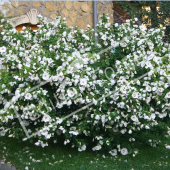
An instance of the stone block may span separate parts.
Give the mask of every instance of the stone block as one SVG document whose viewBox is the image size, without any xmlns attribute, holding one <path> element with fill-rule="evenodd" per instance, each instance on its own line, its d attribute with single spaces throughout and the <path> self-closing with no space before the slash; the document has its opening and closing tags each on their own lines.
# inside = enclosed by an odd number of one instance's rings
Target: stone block
<svg viewBox="0 0 170 170">
<path fill-rule="evenodd" d="M 67 9 L 71 9 L 72 7 L 72 1 L 67 1 L 66 0 L 65 5 Z"/>
<path fill-rule="evenodd" d="M 73 10 L 69 12 L 69 16 L 73 23 L 75 23 L 75 22 L 77 18 L 77 13 Z"/>
<path fill-rule="evenodd" d="M 11 3 L 14 8 L 16 8 L 22 5 L 22 3 L 18 1 L 12 1 Z"/>
<path fill-rule="evenodd" d="M 32 3 L 33 7 L 39 8 L 37 7 L 41 7 L 41 3 L 38 1 L 33 1 L 33 5 Z"/>
<path fill-rule="evenodd" d="M 57 16 L 57 14 L 54 14 L 54 13 L 50 15 L 51 20 L 52 19 L 55 19 Z"/>
<path fill-rule="evenodd" d="M 64 7 L 64 2 L 63 1 L 59 1 L 60 6 L 63 7 Z"/>
<path fill-rule="evenodd" d="M 57 4 L 55 10 L 56 8 L 56 12 L 59 12 L 60 11 L 60 7 L 59 4 Z"/>
<path fill-rule="evenodd" d="M 71 19 L 69 18 L 67 18 L 66 21 L 67 26 L 73 26 L 74 25 Z"/>
<path fill-rule="evenodd" d="M 50 14 L 48 10 L 47 9 L 43 9 L 41 10 L 42 12 L 43 17 L 44 16 L 48 16 Z"/>
<path fill-rule="evenodd" d="M 14 16 L 15 12 L 15 10 L 9 10 L 7 13 L 8 18 L 9 17 Z"/>
<path fill-rule="evenodd" d="M 88 3 L 83 2 L 81 5 L 81 10 L 86 13 L 88 13 L 90 9 L 88 5 L 86 4 Z"/>
<path fill-rule="evenodd" d="M 47 2 L 46 5 L 46 9 L 50 12 L 56 11 L 55 10 L 55 8 L 53 3 L 51 2 Z"/>
<path fill-rule="evenodd" d="M 74 1 L 73 4 L 74 9 L 77 11 L 79 9 L 80 3 L 76 1 Z"/>
<path fill-rule="evenodd" d="M 68 17 L 68 13 L 67 9 L 64 9 L 60 12 L 62 13 L 64 17 Z"/>
<path fill-rule="evenodd" d="M 19 15 L 21 15 L 25 13 L 25 12 L 23 8 L 24 7 L 19 7 L 21 8 L 17 8 L 17 10 L 16 10 Z"/>
<path fill-rule="evenodd" d="M 77 19 L 76 25 L 79 29 L 83 29 L 85 27 L 85 23 L 84 20 L 80 19 L 78 21 Z"/>
<path fill-rule="evenodd" d="M 30 2 L 28 1 L 23 1 L 22 4 L 22 6 L 29 7 L 30 7 Z"/>
</svg>

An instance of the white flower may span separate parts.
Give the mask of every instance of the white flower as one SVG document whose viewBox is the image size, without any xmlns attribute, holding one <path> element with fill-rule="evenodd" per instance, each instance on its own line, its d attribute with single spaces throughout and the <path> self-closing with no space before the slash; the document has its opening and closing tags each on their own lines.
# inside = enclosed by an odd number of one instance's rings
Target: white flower
<svg viewBox="0 0 170 170">
<path fill-rule="evenodd" d="M 119 104 L 118 102 L 118 107 L 120 108 L 124 108 L 125 104 L 124 102 L 120 102 Z"/>
<path fill-rule="evenodd" d="M 98 116 L 97 114 L 95 117 L 96 120 L 99 120 L 100 118 L 99 114 Z"/>
<path fill-rule="evenodd" d="M 82 148 L 83 151 L 86 150 L 86 145 L 83 145 Z"/>
<path fill-rule="evenodd" d="M 150 92 L 151 91 L 151 87 L 150 86 L 146 86 L 146 91 Z"/>
<path fill-rule="evenodd" d="M 73 91 L 71 90 L 67 90 L 67 93 L 69 97 L 73 97 L 75 95 Z"/>
<path fill-rule="evenodd" d="M 52 79 L 53 81 L 57 81 L 58 80 L 58 76 L 53 76 Z"/>
<path fill-rule="evenodd" d="M 2 130 L 4 131 L 0 131 L 0 136 L 5 136 L 5 135 L 7 131 L 8 130 Z"/>
<path fill-rule="evenodd" d="M 1 19 L 1 23 L 2 23 L 6 20 L 3 19 Z"/>
<path fill-rule="evenodd" d="M 93 151 L 98 150 L 100 150 L 102 148 L 101 145 L 99 145 L 92 148 Z"/>
<path fill-rule="evenodd" d="M 27 93 L 25 97 L 25 99 L 30 100 L 32 97 L 33 96 L 29 93 Z"/>
<path fill-rule="evenodd" d="M 138 93 L 136 92 L 135 91 L 132 95 L 133 98 L 138 98 Z"/>
<path fill-rule="evenodd" d="M 145 31 L 147 29 L 146 26 L 142 25 L 138 27 L 142 30 L 140 31 Z"/>
<path fill-rule="evenodd" d="M 74 135 L 76 136 L 80 133 L 77 131 L 70 131 L 69 133 Z"/>
<path fill-rule="evenodd" d="M 170 145 L 166 145 L 166 147 L 165 145 L 166 149 L 170 149 Z"/>
<path fill-rule="evenodd" d="M 70 99 L 67 103 L 67 106 L 69 106 L 73 103 L 72 102 Z"/>
<path fill-rule="evenodd" d="M 58 76 L 59 81 L 62 81 L 64 78 L 64 76 L 62 72 L 60 72 Z"/>
<path fill-rule="evenodd" d="M 134 18 L 135 21 L 138 21 L 138 18 Z"/>
<path fill-rule="evenodd" d="M 117 156 L 117 149 L 114 149 L 109 152 L 112 156 Z"/>
<path fill-rule="evenodd" d="M 29 170 L 29 168 L 27 167 L 25 167 L 25 170 Z"/>
<path fill-rule="evenodd" d="M 0 46 L 0 51 L 1 53 L 6 52 L 6 47 L 2 46 L 1 48 Z"/>
<path fill-rule="evenodd" d="M 166 98 L 170 98 L 170 92 L 168 92 L 165 97 Z"/>
<path fill-rule="evenodd" d="M 150 128 L 147 124 L 145 127 L 146 129 L 150 129 Z"/>
<path fill-rule="evenodd" d="M 42 121 L 46 122 L 50 122 L 51 118 L 50 116 L 46 114 L 46 115 L 43 116 Z"/>
<path fill-rule="evenodd" d="M 111 24 L 110 23 L 106 23 L 105 25 L 105 29 L 106 28 L 110 27 Z"/>
<path fill-rule="evenodd" d="M 36 142 L 35 145 L 38 146 L 41 144 L 38 142 Z"/>
<path fill-rule="evenodd" d="M 107 38 L 108 37 L 104 34 L 105 35 L 102 35 L 101 39 L 106 40 Z"/>
<path fill-rule="evenodd" d="M 152 90 L 152 91 L 156 91 L 157 89 L 157 87 L 153 87 Z"/>
<path fill-rule="evenodd" d="M 114 26 L 117 27 L 118 27 L 118 23 L 115 23 Z"/>
<path fill-rule="evenodd" d="M 50 76 L 47 72 L 44 72 L 42 76 L 42 77 L 44 80 L 48 80 Z"/>
<path fill-rule="evenodd" d="M 164 90 L 163 88 L 158 88 L 158 92 L 162 93 Z"/>
<path fill-rule="evenodd" d="M 44 128 L 41 133 L 42 135 L 46 136 L 48 133 L 47 129 Z"/>
<path fill-rule="evenodd" d="M 126 148 L 122 148 L 120 152 L 121 152 L 122 155 L 127 155 L 128 154 L 128 150 Z"/>
<path fill-rule="evenodd" d="M 87 85 L 87 80 L 85 79 L 80 79 L 80 85 L 85 86 Z"/>
<path fill-rule="evenodd" d="M 148 55 L 148 60 L 151 60 L 154 56 L 152 53 L 149 57 Z"/>
<path fill-rule="evenodd" d="M 10 105 L 10 102 L 7 102 L 4 107 L 4 109 L 8 109 Z"/>
<path fill-rule="evenodd" d="M 138 122 L 138 117 L 137 119 L 136 115 L 132 115 L 134 116 L 131 116 L 131 118 L 134 122 Z"/>
<path fill-rule="evenodd" d="M 166 75 L 166 72 L 164 70 L 160 70 L 160 75 Z"/>
<path fill-rule="evenodd" d="M 127 132 L 130 134 L 132 134 L 132 130 L 131 129 Z"/>
<path fill-rule="evenodd" d="M 118 132 L 118 128 L 114 127 L 113 130 L 113 132 Z"/>
<path fill-rule="evenodd" d="M 80 148 L 78 148 L 78 150 L 79 152 L 87 150 L 86 149 L 86 145 L 84 145 Z"/>
<path fill-rule="evenodd" d="M 123 134 L 125 134 L 127 130 L 126 129 L 122 129 L 120 132 Z"/>
<path fill-rule="evenodd" d="M 97 106 L 97 100 L 96 100 L 93 98 L 92 100 L 95 106 L 96 104 Z"/>
</svg>

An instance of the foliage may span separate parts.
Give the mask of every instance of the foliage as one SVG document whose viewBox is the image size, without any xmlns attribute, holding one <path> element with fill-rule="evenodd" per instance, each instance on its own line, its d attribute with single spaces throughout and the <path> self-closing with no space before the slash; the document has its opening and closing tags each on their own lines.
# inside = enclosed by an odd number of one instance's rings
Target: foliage
<svg viewBox="0 0 170 170">
<path fill-rule="evenodd" d="M 117 2 L 130 16 L 134 18 L 135 17 L 139 18 L 139 19 L 143 24 L 147 24 L 148 29 L 149 28 L 153 28 L 163 26 L 167 27 L 166 34 L 167 35 L 170 37 L 170 20 L 169 22 L 170 14 L 170 2 L 168 1 L 137 1 L 123 2 L 119 1 L 121 2 Z M 145 10 L 147 9 L 143 7 L 150 7 L 150 10 Z M 156 8 L 159 7 L 158 9 Z"/>
<path fill-rule="evenodd" d="M 115 30 L 108 21 L 110 19 L 104 15 L 97 25 L 98 35 L 98 44 L 95 46 L 94 34 L 94 30 L 89 27 L 86 31 L 75 28 L 67 27 L 64 20 L 59 17 L 54 21 L 48 22 L 40 16 L 40 22 L 39 29 L 33 32 L 23 26 L 23 30 L 19 34 L 15 29 L 10 26 L 6 20 L 1 20 L 3 27 L 3 39 L 10 44 L 6 47 L 1 47 L 0 52 L 3 56 L 3 62 L 4 70 L 1 71 L 0 89 L 1 93 L 0 99 L 2 109 L 0 110 L 1 130 L 1 136 L 7 135 L 16 138 L 23 138 L 43 147 L 48 146 L 48 140 L 57 141 L 64 137 L 64 145 L 69 144 L 73 147 L 77 147 L 79 151 L 85 151 L 87 147 L 91 148 L 94 152 L 105 148 L 113 157 L 119 152 L 123 155 L 131 154 L 136 155 L 138 151 L 134 148 L 134 143 L 140 141 L 154 146 L 161 145 L 161 138 L 170 134 L 169 121 L 169 103 L 170 97 L 168 77 L 170 67 L 169 63 L 170 57 L 170 52 L 168 46 L 162 42 L 163 29 L 154 28 L 148 31 L 142 26 L 135 25 L 135 20 L 127 20 L 127 23 L 121 25 L 115 24 Z M 25 126 L 31 138 L 25 138 L 25 134 L 21 126 Z M 22 121 L 21 125 L 18 121 L 17 114 L 19 115 Z M 50 104 L 54 102 L 55 108 Z M 147 135 L 147 139 L 142 137 Z M 155 139 L 155 135 L 160 137 Z M 154 143 L 149 143 L 153 139 Z"/>
<path fill-rule="evenodd" d="M 1 23 L 0 26 L 0 47 L 5 46 L 7 46 L 7 42 L 3 40 L 3 35 L 1 34 L 2 28 L 1 27 Z M 3 16 L 1 13 L 1 10 L 0 13 L 0 20 L 5 18 Z M 0 56 L 1 58 L 1 54 Z"/>
</svg>

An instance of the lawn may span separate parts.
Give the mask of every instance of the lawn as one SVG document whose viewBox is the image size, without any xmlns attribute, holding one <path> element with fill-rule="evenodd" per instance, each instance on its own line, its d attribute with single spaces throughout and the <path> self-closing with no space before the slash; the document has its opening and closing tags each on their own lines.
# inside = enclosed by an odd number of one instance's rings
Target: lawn
<svg viewBox="0 0 170 170">
<path fill-rule="evenodd" d="M 34 170 L 32 169 L 39 170 L 104 170 L 102 169 L 112 170 L 160 170 L 158 169 L 165 170 L 170 169 L 170 150 L 161 147 L 153 148 L 149 146 L 145 146 L 139 145 L 140 149 L 139 153 L 136 157 L 132 157 L 132 155 L 125 156 L 119 155 L 115 157 L 111 157 L 111 156 L 104 152 L 95 152 L 88 150 L 85 152 L 79 152 L 75 149 L 72 149 L 68 146 L 64 146 L 61 144 L 52 144 L 48 147 L 44 148 L 38 147 L 32 144 L 27 142 L 23 142 L 15 139 L 4 137 L 0 137 L 0 159 L 9 162 L 16 167 L 17 170 L 25 170 L 25 167 L 29 167 L 29 170 Z"/>
</svg>

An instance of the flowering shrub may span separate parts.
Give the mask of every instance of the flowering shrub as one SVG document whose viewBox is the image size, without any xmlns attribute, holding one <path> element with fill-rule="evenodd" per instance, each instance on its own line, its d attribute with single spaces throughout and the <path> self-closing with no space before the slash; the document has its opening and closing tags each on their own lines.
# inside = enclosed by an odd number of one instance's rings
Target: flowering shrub
<svg viewBox="0 0 170 170">
<path fill-rule="evenodd" d="M 170 58 L 169 48 L 162 41 L 163 29 L 157 29 L 145 30 L 143 26 L 136 26 L 134 20 L 128 20 L 126 24 L 121 25 L 115 24 L 115 30 L 108 21 L 110 19 L 104 15 L 97 25 L 98 35 L 98 42 L 95 46 L 94 34 L 94 30 L 89 27 L 86 31 L 66 26 L 65 21 L 59 17 L 54 21 L 48 22 L 40 16 L 40 20 L 39 29 L 32 32 L 27 28 L 23 27 L 23 29 L 19 34 L 14 27 L 13 29 L 6 20 L 1 20 L 3 27 L 3 39 L 8 42 L 8 46 L 0 47 L 0 52 L 3 57 L 3 70 L 1 70 L 0 92 L 0 121 L 0 135 L 18 138 L 26 138 L 25 133 L 22 127 L 26 127 L 28 135 L 33 137 L 35 145 L 44 147 L 48 145 L 47 141 L 52 139 L 55 143 L 62 138 L 64 138 L 64 145 L 71 143 L 71 147 L 77 147 L 79 151 L 85 151 L 87 147 L 91 147 L 93 151 L 105 149 L 113 156 L 117 155 L 119 151 L 123 156 L 132 153 L 134 157 L 137 153 L 133 145 L 134 142 L 145 142 L 153 146 L 161 145 L 161 137 L 170 134 L 170 130 L 168 122 L 169 116 L 168 112 L 170 108 L 169 106 L 170 94 L 169 80 L 168 76 L 170 68 L 169 62 Z"/>
</svg>

